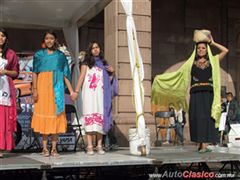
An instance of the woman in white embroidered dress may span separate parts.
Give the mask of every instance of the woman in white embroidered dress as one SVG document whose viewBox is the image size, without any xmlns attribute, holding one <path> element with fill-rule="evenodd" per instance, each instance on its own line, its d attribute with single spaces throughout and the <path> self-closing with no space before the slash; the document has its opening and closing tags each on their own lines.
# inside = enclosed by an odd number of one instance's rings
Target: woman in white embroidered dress
<svg viewBox="0 0 240 180">
<path fill-rule="evenodd" d="M 112 67 L 108 65 L 107 61 L 102 56 L 99 44 L 96 42 L 92 42 L 89 46 L 87 54 L 82 64 L 81 68 L 81 72 L 75 92 L 79 92 L 82 86 L 83 114 L 81 118 L 82 122 L 84 122 L 84 126 L 87 136 L 88 147 L 87 148 L 87 154 L 92 155 L 94 154 L 93 147 L 93 136 L 96 132 L 97 136 L 97 148 L 98 154 L 103 154 L 105 153 L 102 147 L 102 137 L 109 129 L 111 118 L 111 99 L 110 82 L 110 78 L 114 71 Z M 108 126 L 108 128 L 105 127 Z"/>
</svg>

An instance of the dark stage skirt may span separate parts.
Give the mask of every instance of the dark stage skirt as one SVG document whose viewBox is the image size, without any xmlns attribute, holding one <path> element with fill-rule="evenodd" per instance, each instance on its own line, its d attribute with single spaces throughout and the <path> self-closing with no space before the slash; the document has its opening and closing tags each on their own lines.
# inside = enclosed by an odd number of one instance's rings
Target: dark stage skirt
<svg viewBox="0 0 240 180">
<path fill-rule="evenodd" d="M 211 118 L 211 108 L 213 100 L 213 92 L 211 91 L 199 91 L 191 93 L 190 98 L 189 116 L 190 134 L 191 141 L 199 143 L 214 143 L 219 142 L 219 138 L 218 131 L 215 127 L 215 123 L 214 119 Z"/>
</svg>

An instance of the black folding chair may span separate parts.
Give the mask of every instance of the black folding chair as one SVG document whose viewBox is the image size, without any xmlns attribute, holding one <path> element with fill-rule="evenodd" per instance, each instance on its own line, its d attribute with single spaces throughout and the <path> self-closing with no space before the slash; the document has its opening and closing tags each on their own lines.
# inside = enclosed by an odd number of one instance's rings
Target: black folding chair
<svg viewBox="0 0 240 180">
<path fill-rule="evenodd" d="M 65 111 L 66 115 L 69 114 L 74 114 L 76 118 L 77 122 L 77 124 L 68 123 L 68 127 L 70 127 L 74 128 L 74 129 L 77 135 L 77 132 L 76 132 L 78 129 L 79 133 L 77 136 L 74 147 L 74 150 L 75 152 L 78 144 L 78 142 L 81 137 L 82 143 L 82 144 L 81 148 L 85 151 L 86 151 L 85 146 L 86 148 L 83 136 L 81 131 L 81 127 L 82 125 L 80 124 L 76 109 L 74 105 L 70 104 L 66 104 L 65 107 Z"/>
<path fill-rule="evenodd" d="M 159 133 L 161 129 L 171 129 L 171 128 L 175 130 L 176 133 L 176 119 L 174 111 L 157 111 L 155 114 L 155 123 L 156 137 L 155 146 L 161 146 L 162 144 L 162 140 L 163 139 L 159 140 Z M 172 124 L 168 125 L 161 125 L 157 122 L 157 118 L 168 118 L 166 119 L 172 118 L 170 117 L 174 118 L 175 124 L 171 125 Z M 176 143 L 176 138 L 177 134 L 175 137 L 174 144 Z"/>
</svg>

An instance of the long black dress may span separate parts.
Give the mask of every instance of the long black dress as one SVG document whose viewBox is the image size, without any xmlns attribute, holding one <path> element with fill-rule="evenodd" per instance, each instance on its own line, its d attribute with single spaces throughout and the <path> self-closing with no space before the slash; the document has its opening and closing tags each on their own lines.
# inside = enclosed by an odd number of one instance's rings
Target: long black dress
<svg viewBox="0 0 240 180">
<path fill-rule="evenodd" d="M 211 118 L 211 108 L 213 100 L 213 96 L 212 75 L 212 68 L 209 60 L 204 63 L 200 63 L 199 61 L 194 61 L 192 68 L 191 75 L 191 79 L 190 102 L 189 116 L 190 128 L 190 135 L 191 141 L 201 143 L 215 143 L 219 141 L 218 133 L 215 127 L 215 122 L 213 118 Z"/>
</svg>

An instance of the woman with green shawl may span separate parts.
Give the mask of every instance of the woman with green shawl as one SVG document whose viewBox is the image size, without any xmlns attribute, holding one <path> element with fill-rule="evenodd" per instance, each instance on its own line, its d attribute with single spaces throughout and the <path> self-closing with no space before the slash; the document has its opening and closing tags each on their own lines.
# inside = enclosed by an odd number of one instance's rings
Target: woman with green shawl
<svg viewBox="0 0 240 180">
<path fill-rule="evenodd" d="M 228 49 L 214 41 L 211 35 L 208 36 L 208 41 L 200 42 L 202 41 L 197 42 L 194 50 L 190 58 L 182 65 L 178 71 L 171 73 L 162 74 L 155 77 L 152 88 L 152 103 L 156 106 L 165 106 L 169 103 L 173 103 L 177 108 L 179 100 L 184 104 L 184 109 L 187 110 L 186 99 L 187 92 L 190 82 L 190 100 L 189 115 L 190 135 L 191 141 L 198 143 L 198 149 L 199 153 L 211 152 L 207 147 L 207 143 L 217 143 L 219 140 L 217 129 L 219 122 L 221 110 L 220 95 L 220 67 L 219 62 L 225 57 L 228 52 Z M 213 56 L 209 45 L 213 46 L 220 50 L 219 54 Z"/>
</svg>

